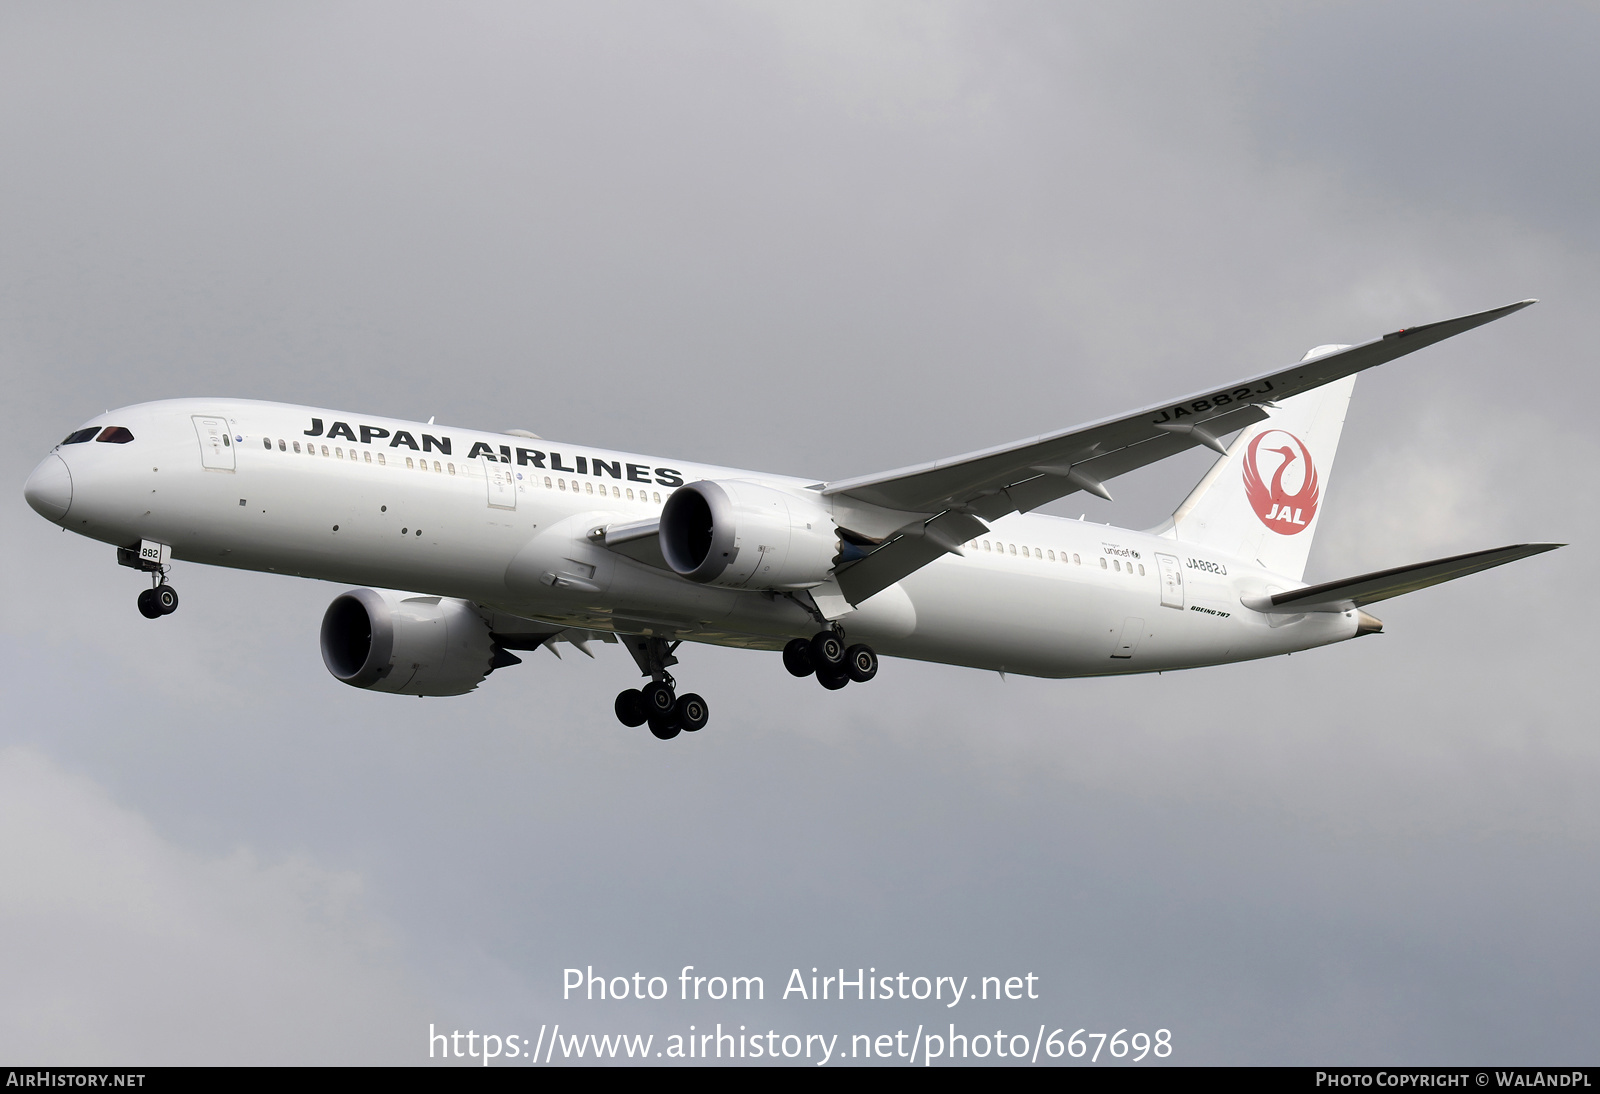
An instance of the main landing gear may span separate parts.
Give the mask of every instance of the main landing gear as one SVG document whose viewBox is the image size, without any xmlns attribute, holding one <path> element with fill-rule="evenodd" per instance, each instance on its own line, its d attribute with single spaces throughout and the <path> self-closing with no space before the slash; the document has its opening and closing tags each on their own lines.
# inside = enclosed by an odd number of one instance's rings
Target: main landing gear
<svg viewBox="0 0 1600 1094">
<path fill-rule="evenodd" d="M 703 697 L 693 693 L 677 696 L 675 680 L 666 668 L 678 662 L 672 654 L 678 644 L 656 637 L 633 636 L 623 639 L 643 673 L 652 677 L 652 682 L 641 689 L 629 689 L 619 693 L 614 703 L 615 714 L 623 725 L 633 727 L 648 724 L 651 733 L 658 739 L 670 740 L 684 731 L 696 732 L 708 723 L 708 707 Z"/>
<path fill-rule="evenodd" d="M 814 674 L 821 685 L 827 690 L 839 690 L 851 682 L 866 683 L 877 674 L 879 661 L 876 654 L 869 645 L 857 644 L 846 647 L 843 636 L 834 630 L 824 630 L 809 639 L 798 638 L 788 642 L 783 651 L 784 666 L 793 676 L 802 677 Z"/>
<path fill-rule="evenodd" d="M 647 725 L 656 738 L 668 741 L 683 732 L 696 732 L 708 723 L 708 704 L 699 694 L 677 694 L 675 680 L 667 668 L 678 663 L 674 653 L 679 643 L 653 636 L 620 636 L 644 674 L 652 678 L 643 688 L 623 690 L 615 699 L 614 712 L 619 722 L 628 727 Z M 864 683 L 876 677 L 880 660 L 872 647 L 860 643 L 847 646 L 840 630 L 823 630 L 810 639 L 793 639 L 783 648 L 783 666 L 795 677 L 815 675 L 819 683 L 828 690 L 839 690 L 851 682 Z"/>
</svg>

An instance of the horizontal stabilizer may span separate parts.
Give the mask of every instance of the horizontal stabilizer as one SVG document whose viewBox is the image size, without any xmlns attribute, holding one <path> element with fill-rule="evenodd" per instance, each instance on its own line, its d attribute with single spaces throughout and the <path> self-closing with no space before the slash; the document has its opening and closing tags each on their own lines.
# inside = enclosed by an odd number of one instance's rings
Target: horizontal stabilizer
<svg viewBox="0 0 1600 1094">
<path fill-rule="evenodd" d="M 1342 612 L 1442 583 L 1564 546 L 1558 543 L 1533 543 L 1483 550 L 1270 595 L 1242 597 L 1241 602 L 1252 610 L 1271 613 Z"/>
</svg>

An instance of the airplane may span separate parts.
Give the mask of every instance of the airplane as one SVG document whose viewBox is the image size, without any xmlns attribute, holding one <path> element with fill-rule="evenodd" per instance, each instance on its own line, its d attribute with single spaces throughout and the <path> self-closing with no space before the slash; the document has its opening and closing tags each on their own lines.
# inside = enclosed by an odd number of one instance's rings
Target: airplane
<svg viewBox="0 0 1600 1094">
<path fill-rule="evenodd" d="M 525 652 L 567 644 L 591 656 L 593 641 L 624 645 L 649 683 L 616 696 L 616 718 L 666 741 L 708 723 L 706 700 L 677 692 L 675 651 L 686 641 L 781 652 L 784 669 L 833 691 L 872 680 L 884 655 L 1053 679 L 1169 671 L 1287 654 L 1382 631 L 1366 606 L 1564 545 L 1526 542 L 1310 585 L 1302 580 L 1356 374 L 1530 306 L 1529 301 L 1394 332 L 1358 345 L 1319 345 L 1290 365 L 1123 415 L 934 462 L 829 483 L 545 440 L 525 430 L 486 432 L 320 408 L 225 398 L 173 399 L 111 410 L 74 430 L 34 469 L 23 490 L 31 508 L 60 527 L 115 546 L 118 562 L 151 575 L 137 608 L 151 620 L 173 613 L 179 600 L 167 578 L 174 559 L 360 585 L 333 598 L 319 628 L 323 663 L 338 681 L 375 692 L 421 696 L 465 695 Z M 1039 506 L 1081 491 L 1110 500 L 1109 479 L 1198 446 L 1217 452 L 1217 460 L 1165 524 L 1143 532 L 1036 513 Z"/>
</svg>

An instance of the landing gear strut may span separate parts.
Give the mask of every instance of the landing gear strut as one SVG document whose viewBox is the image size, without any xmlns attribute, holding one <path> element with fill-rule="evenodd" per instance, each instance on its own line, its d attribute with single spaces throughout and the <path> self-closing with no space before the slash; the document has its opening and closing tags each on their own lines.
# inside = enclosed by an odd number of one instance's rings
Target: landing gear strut
<svg viewBox="0 0 1600 1094">
<path fill-rule="evenodd" d="M 623 641 L 639 665 L 641 673 L 652 677 L 652 682 L 641 689 L 628 689 L 618 695 L 614 704 L 615 715 L 622 724 L 633 728 L 648 723 L 651 733 L 660 740 L 669 740 L 684 732 L 696 732 L 708 723 L 708 707 L 703 697 L 693 693 L 676 695 L 675 680 L 667 669 L 678 662 L 673 653 L 678 643 L 652 636 L 630 636 Z"/>
<path fill-rule="evenodd" d="M 797 638 L 790 641 L 783 649 L 783 663 L 789 673 L 797 677 L 815 675 L 820 685 L 829 690 L 839 690 L 852 681 L 863 683 L 873 679 L 878 669 L 878 657 L 870 646 L 863 644 L 846 645 L 841 630 L 829 629 L 818 633 L 809 639 Z"/>
</svg>

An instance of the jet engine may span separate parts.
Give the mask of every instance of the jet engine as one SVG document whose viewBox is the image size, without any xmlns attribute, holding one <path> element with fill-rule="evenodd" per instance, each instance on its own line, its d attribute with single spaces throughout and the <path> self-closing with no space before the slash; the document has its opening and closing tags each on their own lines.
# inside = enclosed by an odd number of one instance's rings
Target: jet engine
<svg viewBox="0 0 1600 1094">
<path fill-rule="evenodd" d="M 364 588 L 347 592 L 334 599 L 325 613 L 320 634 L 321 655 L 330 674 L 348 685 L 376 691 L 421 696 L 459 695 L 475 689 L 496 666 L 517 662 L 496 645 L 484 618 L 469 601 Z"/>
<path fill-rule="evenodd" d="M 772 488 L 741 480 L 702 480 L 680 487 L 666 500 L 660 520 L 659 539 L 662 555 L 672 570 L 690 580 L 718 587 L 759 590 L 805 589 L 819 584 L 829 575 L 841 551 L 840 537 L 831 516 L 821 504 Z"/>
</svg>

